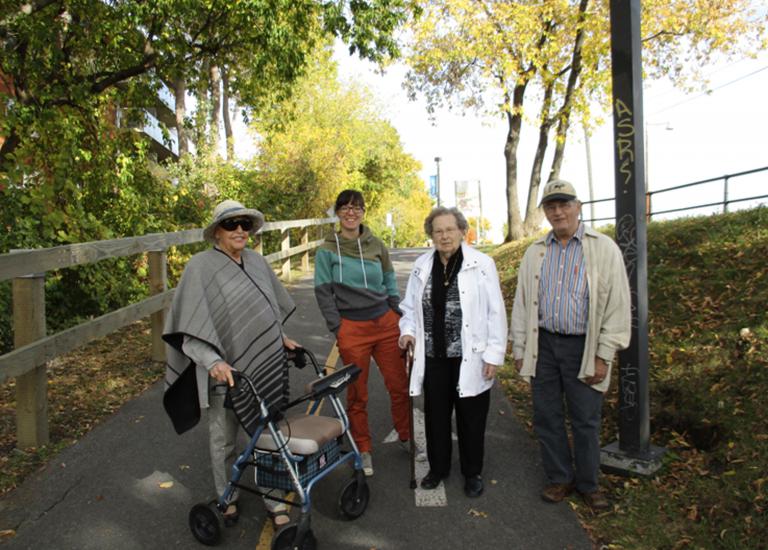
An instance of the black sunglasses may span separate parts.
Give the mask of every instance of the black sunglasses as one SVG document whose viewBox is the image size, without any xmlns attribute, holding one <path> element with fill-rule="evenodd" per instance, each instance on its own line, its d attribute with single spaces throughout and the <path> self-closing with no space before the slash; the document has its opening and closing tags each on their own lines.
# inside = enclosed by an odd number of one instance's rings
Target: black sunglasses
<svg viewBox="0 0 768 550">
<path fill-rule="evenodd" d="M 248 232 L 252 230 L 254 226 L 254 221 L 250 218 L 229 218 L 231 219 L 226 219 L 219 223 L 219 227 L 220 227 L 227 231 L 234 231 L 238 226 L 242 228 L 242 230 Z"/>
</svg>

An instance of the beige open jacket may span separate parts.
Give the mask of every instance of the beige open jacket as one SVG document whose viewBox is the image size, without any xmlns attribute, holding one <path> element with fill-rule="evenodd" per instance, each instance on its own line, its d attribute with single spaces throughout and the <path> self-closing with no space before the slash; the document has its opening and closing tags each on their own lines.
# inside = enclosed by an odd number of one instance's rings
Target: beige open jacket
<svg viewBox="0 0 768 550">
<path fill-rule="evenodd" d="M 620 250 L 614 240 L 586 226 L 582 243 L 589 290 L 589 306 L 585 348 L 578 379 L 584 380 L 594 374 L 595 356 L 599 356 L 609 364 L 608 374 L 602 382 L 591 387 L 604 393 L 610 385 L 611 363 L 616 352 L 629 346 L 631 331 L 631 301 L 627 274 Z M 520 375 L 529 382 L 536 374 L 538 343 L 538 294 L 540 274 L 546 251 L 546 238 L 542 237 L 534 242 L 525 252 L 518 272 L 518 284 L 513 305 L 510 334 L 514 359 L 524 359 Z"/>
</svg>

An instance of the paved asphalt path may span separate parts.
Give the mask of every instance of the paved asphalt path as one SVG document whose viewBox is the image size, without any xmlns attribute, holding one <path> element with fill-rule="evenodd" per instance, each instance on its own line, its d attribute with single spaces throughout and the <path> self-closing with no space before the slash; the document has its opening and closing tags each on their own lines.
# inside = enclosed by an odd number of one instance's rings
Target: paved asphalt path
<svg viewBox="0 0 768 550">
<path fill-rule="evenodd" d="M 10 549 L 109 550 L 200 548 L 186 525 L 189 507 L 212 497 L 212 485 L 207 446 L 207 427 L 204 419 L 195 429 L 177 437 L 161 406 L 162 383 L 156 385 L 101 424 L 75 445 L 67 449 L 0 502 L 0 532 L 11 528 L 17 535 L 0 539 L 0 546 Z M 553 505 L 542 502 L 538 495 L 544 481 L 537 446 L 514 416 L 512 408 L 499 389 L 494 386 L 486 436 L 485 493 L 478 499 L 465 498 L 455 447 L 453 473 L 432 503 L 423 490 L 411 491 L 408 456 L 394 443 L 384 443 L 392 429 L 388 400 L 381 376 L 373 373 L 370 379 L 370 420 L 374 442 L 374 476 L 368 479 L 372 496 L 365 514 L 353 522 L 340 519 L 337 507 L 338 493 L 351 471 L 345 465 L 316 485 L 313 494 L 312 522 L 319 548 L 377 550 L 446 549 L 591 549 L 591 543 L 567 503 Z M 299 308 L 287 325 L 287 333 L 316 353 L 323 362 L 333 343 L 314 301 L 311 277 L 289 286 Z M 241 519 L 235 527 L 227 529 L 220 547 L 251 550 L 269 547 L 271 529 L 259 497 L 245 493 L 241 497 Z M 424 250 L 398 250 L 392 254 L 402 290 L 412 261 Z M 309 370 L 292 372 L 292 388 L 296 394 L 308 379 Z M 426 473 L 426 464 L 418 464 L 418 477 Z"/>
</svg>

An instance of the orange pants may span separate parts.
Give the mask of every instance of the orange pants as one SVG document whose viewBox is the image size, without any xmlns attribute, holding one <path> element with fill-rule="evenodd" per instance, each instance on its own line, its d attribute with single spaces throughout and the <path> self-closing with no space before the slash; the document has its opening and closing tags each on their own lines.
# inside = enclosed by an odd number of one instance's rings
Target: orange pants
<svg viewBox="0 0 768 550">
<path fill-rule="evenodd" d="M 391 310 L 375 320 L 358 321 L 343 319 L 337 335 L 337 344 L 344 364 L 354 363 L 363 370 L 355 382 L 348 387 L 347 396 L 347 412 L 349 417 L 351 432 L 360 452 L 370 452 L 372 447 L 367 413 L 368 391 L 367 386 L 371 356 L 375 360 L 381 373 L 390 397 L 392 420 L 401 440 L 410 440 L 408 383 L 405 363 L 398 345 L 399 334 L 399 316 Z"/>
</svg>

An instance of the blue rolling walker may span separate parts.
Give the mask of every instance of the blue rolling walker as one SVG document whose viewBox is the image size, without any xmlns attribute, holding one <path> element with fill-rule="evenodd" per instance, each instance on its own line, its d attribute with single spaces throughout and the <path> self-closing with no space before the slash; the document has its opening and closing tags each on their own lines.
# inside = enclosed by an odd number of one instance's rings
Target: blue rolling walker
<svg viewBox="0 0 768 550">
<path fill-rule="evenodd" d="M 276 532 L 272 541 L 272 550 L 313 550 L 317 548 L 317 541 L 311 529 L 311 492 L 314 485 L 344 463 L 351 462 L 354 469 L 353 475 L 342 487 L 338 500 L 341 516 L 347 519 L 356 519 L 365 512 L 370 495 L 362 468 L 362 459 L 349 430 L 349 421 L 338 394 L 360 375 L 360 368 L 351 364 L 328 374 L 321 370 L 313 354 L 304 347 L 294 350 L 287 350 L 287 364 L 304 369 L 308 357 L 318 377 L 307 385 L 305 394 L 289 403 L 281 413 L 271 413 L 249 378 L 234 370 L 235 387 L 228 388 L 228 398 L 239 422 L 250 438 L 248 444 L 235 461 L 227 488 L 220 498 L 211 502 L 195 504 L 189 514 L 189 526 L 195 538 L 203 544 L 213 546 L 220 542 L 225 523 L 223 516 L 238 488 L 292 506 L 302 506 L 299 522 L 286 524 Z M 249 466 L 255 467 L 256 484 L 259 488 L 292 491 L 297 497 L 293 502 L 240 484 L 240 479 Z M 313 401 L 305 415 L 285 416 L 288 409 L 307 401 Z M 330 402 L 335 416 L 322 416 L 317 414 L 324 397 Z M 346 435 L 351 451 L 342 451 L 340 445 Z"/>
</svg>

